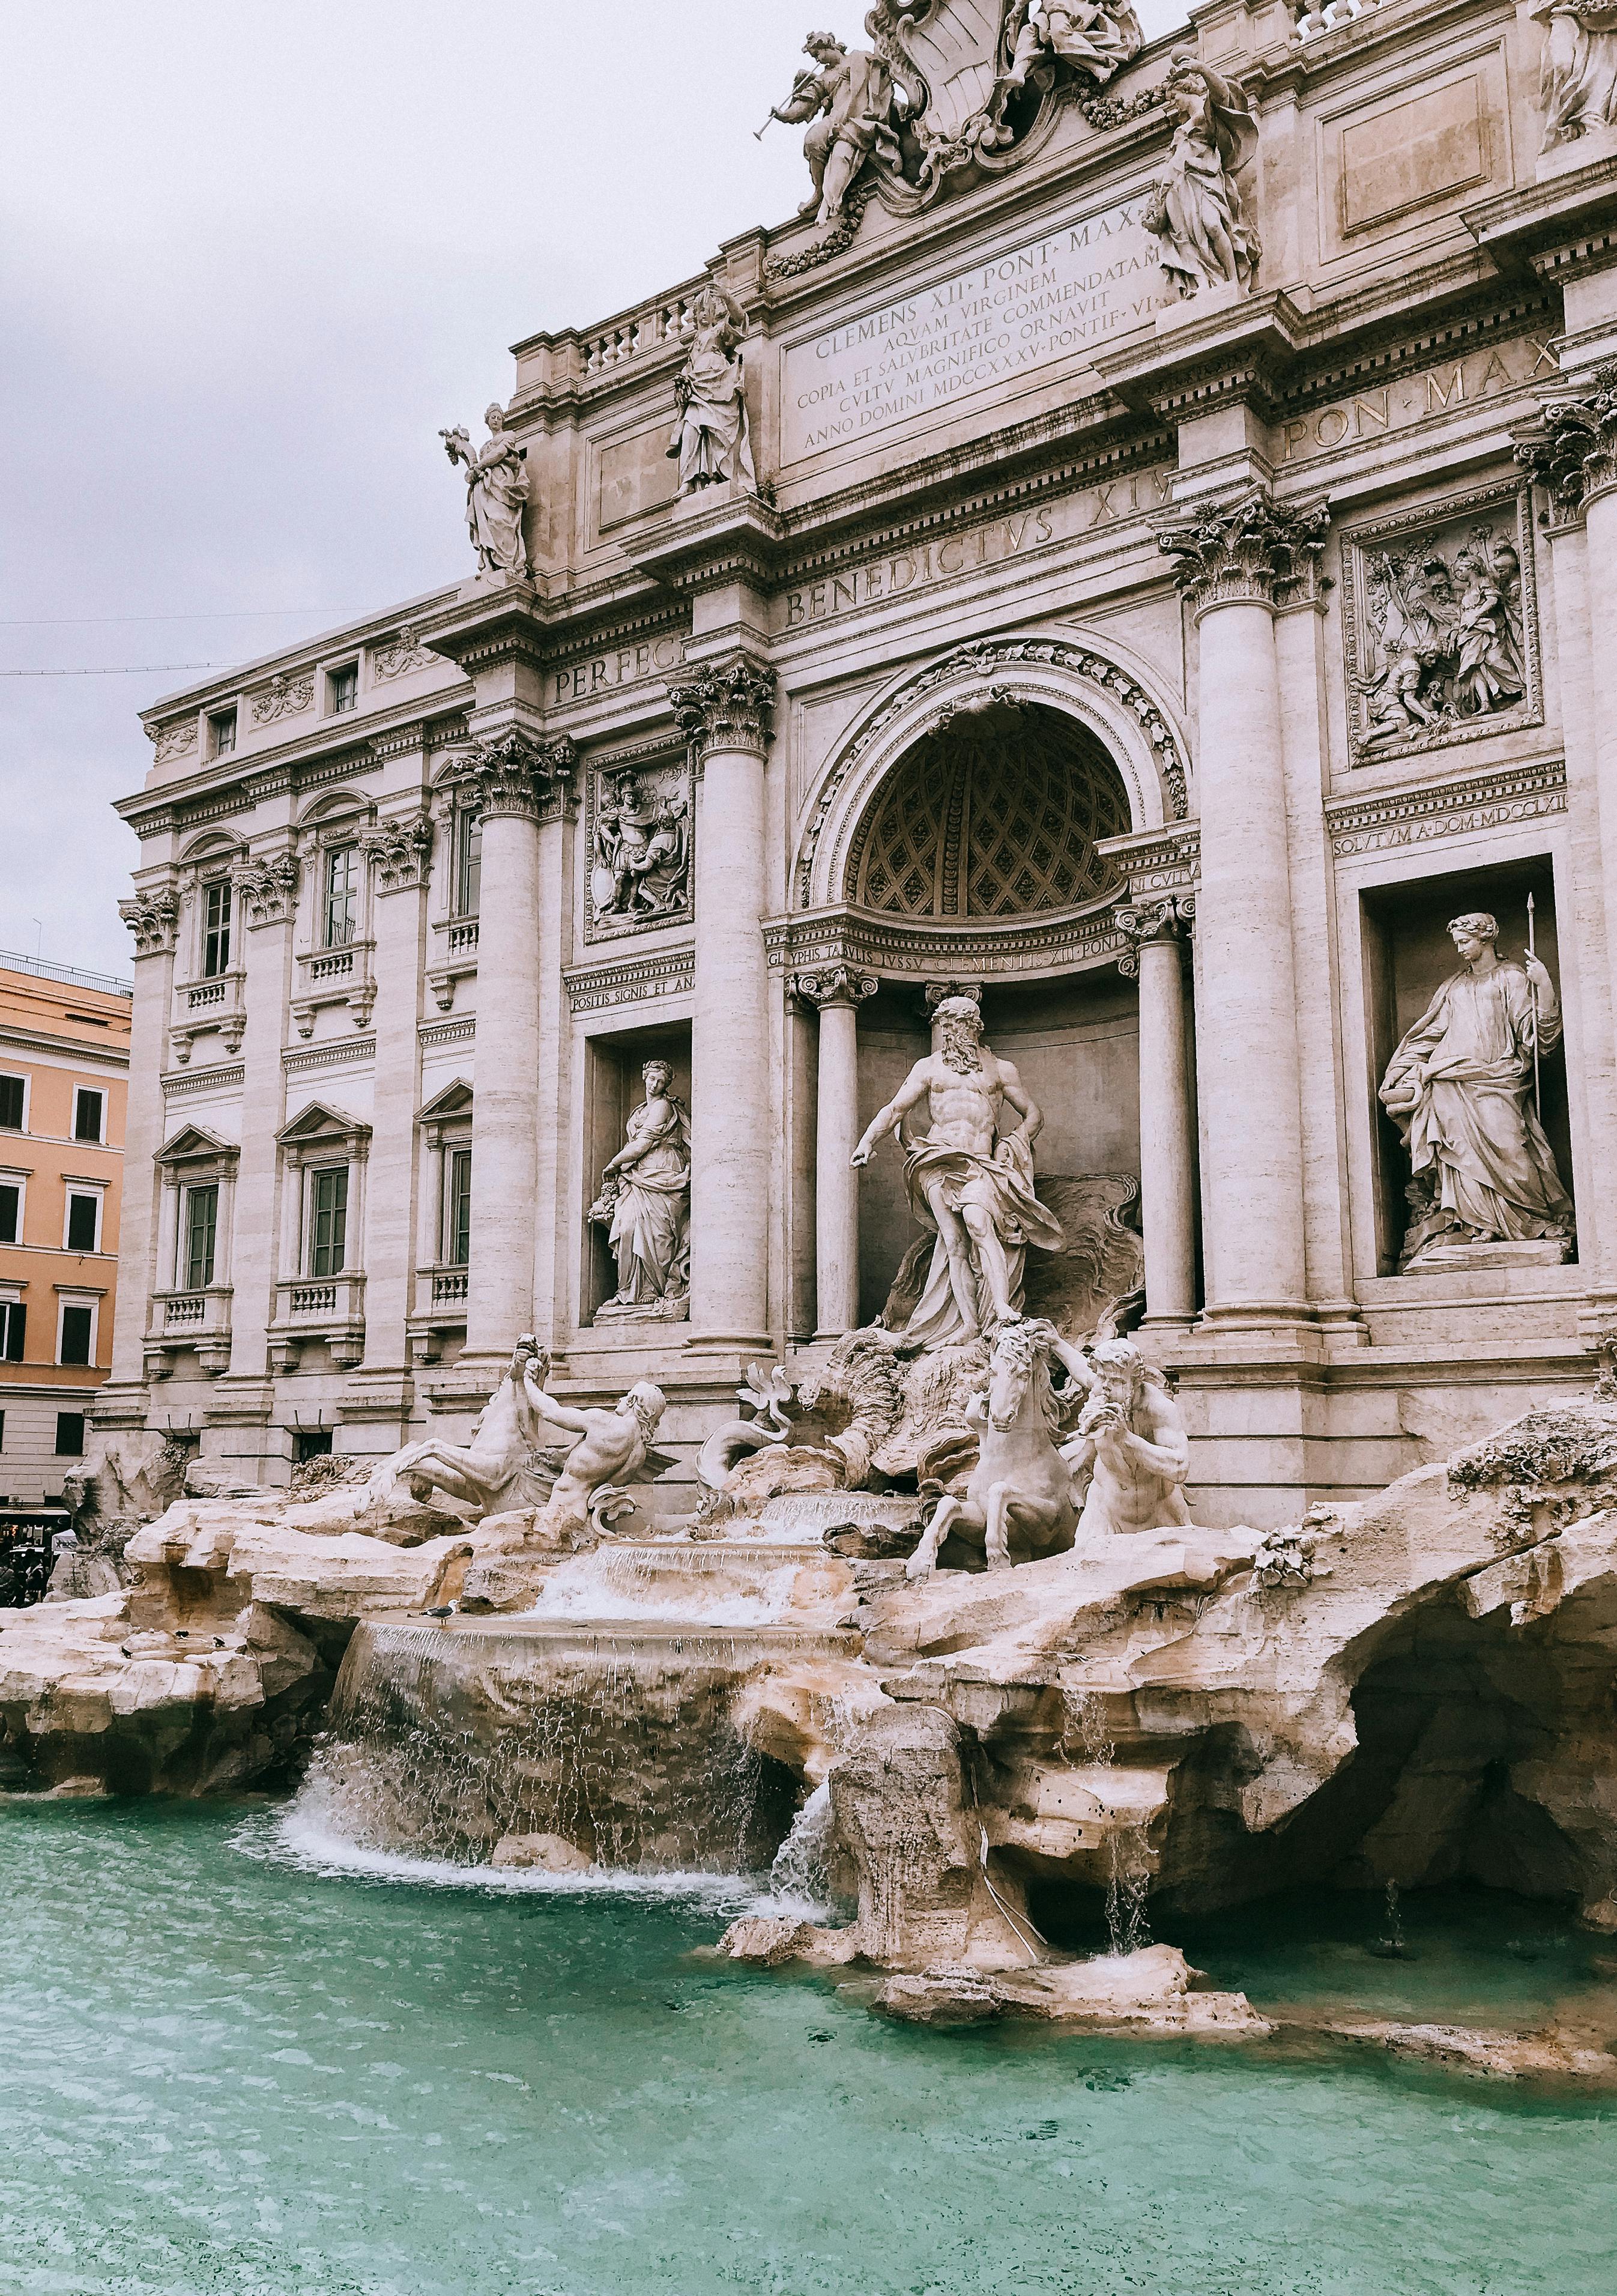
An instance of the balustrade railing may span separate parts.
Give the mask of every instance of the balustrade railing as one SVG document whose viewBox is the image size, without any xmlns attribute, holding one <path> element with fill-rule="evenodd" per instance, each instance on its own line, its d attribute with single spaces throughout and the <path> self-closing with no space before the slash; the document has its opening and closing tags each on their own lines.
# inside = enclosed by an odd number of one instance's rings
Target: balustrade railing
<svg viewBox="0 0 1617 2296">
<path fill-rule="evenodd" d="M 176 1328 L 200 1325 L 205 1318 L 207 1308 L 206 1295 L 201 1292 L 192 1292 L 170 1297 L 166 1303 L 164 1320 L 167 1328 Z"/>
<path fill-rule="evenodd" d="M 658 300 L 608 327 L 584 334 L 580 340 L 585 374 L 592 377 L 602 374 L 668 342 L 686 340 L 695 332 L 695 322 L 692 313 L 693 298 L 677 294 Z"/>
<path fill-rule="evenodd" d="M 1294 37 L 1303 44 L 1357 20 L 1401 4 L 1401 0 L 1304 0 L 1297 12 Z"/>
<path fill-rule="evenodd" d="M 291 1294 L 291 1312 L 295 1315 L 328 1315 L 335 1312 L 337 1304 L 337 1287 L 332 1283 L 294 1286 Z"/>
<path fill-rule="evenodd" d="M 465 1302 L 469 1293 L 469 1277 L 466 1269 L 442 1272 L 434 1275 L 432 1286 L 432 1300 L 435 1307 Z"/>
</svg>

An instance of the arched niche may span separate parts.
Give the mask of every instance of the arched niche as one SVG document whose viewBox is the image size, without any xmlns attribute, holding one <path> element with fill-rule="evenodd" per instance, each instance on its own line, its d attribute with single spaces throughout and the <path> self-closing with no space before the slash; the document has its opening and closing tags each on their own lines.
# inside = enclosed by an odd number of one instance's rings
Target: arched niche
<svg viewBox="0 0 1617 2296">
<path fill-rule="evenodd" d="M 1087 775 L 1097 758 L 1110 763 L 1127 806 L 1118 833 L 1164 827 L 1190 811 L 1187 747 L 1173 714 L 1144 667 L 1117 652 L 1058 636 L 976 640 L 905 677 L 871 707 L 823 769 L 801 823 L 794 864 L 791 905 L 801 911 L 853 903 L 848 887 L 855 845 L 870 823 L 882 786 L 903 769 L 919 742 L 991 709 L 1034 709 L 1069 722 L 1081 771 Z"/>
</svg>

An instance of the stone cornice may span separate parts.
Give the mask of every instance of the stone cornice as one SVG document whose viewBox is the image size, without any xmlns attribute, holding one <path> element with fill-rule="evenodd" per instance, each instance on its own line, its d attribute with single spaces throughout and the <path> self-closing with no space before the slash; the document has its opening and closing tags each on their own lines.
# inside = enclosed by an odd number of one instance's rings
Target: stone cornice
<svg viewBox="0 0 1617 2296">
<path fill-rule="evenodd" d="M 1557 758 L 1413 784 L 1397 784 L 1370 792 L 1332 798 L 1325 807 L 1327 833 L 1338 858 L 1392 849 L 1565 813 L 1568 805 L 1564 761 Z"/>
<path fill-rule="evenodd" d="M 1608 157 L 1570 169 L 1526 184 L 1461 210 L 1461 220 L 1481 248 L 1503 272 L 1525 271 L 1548 281 L 1609 266 L 1617 259 L 1617 176 Z"/>
<path fill-rule="evenodd" d="M 1171 329 L 1095 355 L 1096 372 L 1125 405 L 1161 421 L 1205 411 L 1221 401 L 1235 399 L 1272 406 L 1281 384 L 1305 350 L 1309 332 L 1307 320 L 1284 291 L 1277 290 L 1220 305 L 1203 317 L 1192 314 Z"/>
<path fill-rule="evenodd" d="M 772 506 L 755 496 L 726 495 L 715 503 L 702 502 L 693 508 L 677 507 L 674 515 L 633 522 L 614 536 L 621 551 L 639 570 L 671 588 L 692 594 L 736 581 L 765 589 L 772 584 L 786 533 L 785 522 Z"/>
<path fill-rule="evenodd" d="M 919 922 L 846 907 L 796 912 L 765 921 L 763 931 L 770 970 L 798 978 L 837 971 L 922 984 L 929 980 L 1052 976 L 1114 961 L 1127 945 L 1114 921 L 1115 898 L 1107 898 L 1075 911 L 992 922 Z"/>
<path fill-rule="evenodd" d="M 166 1099 L 194 1095 L 208 1092 L 235 1089 L 245 1083 L 245 1066 L 239 1062 L 191 1071 L 168 1071 L 160 1078 L 161 1089 Z"/>
<path fill-rule="evenodd" d="M 562 975 L 573 1014 L 692 995 L 694 988 L 694 945 L 689 939 L 682 944 L 612 964 L 568 970 Z"/>
<path fill-rule="evenodd" d="M 698 766 L 715 750 L 764 756 L 772 732 L 775 688 L 774 672 L 748 653 L 739 652 L 690 665 L 680 679 L 670 681 L 667 690 L 676 725 L 692 749 Z"/>
<path fill-rule="evenodd" d="M 1194 514 L 1164 522 L 1156 531 L 1159 548 L 1174 560 L 1174 578 L 1183 596 L 1199 613 L 1226 604 L 1251 603 L 1275 607 L 1311 591 L 1330 521 L 1325 504 L 1281 507 L 1258 488 L 1234 503 L 1204 508 Z"/>
<path fill-rule="evenodd" d="M 1138 905 L 1166 892 L 1192 892 L 1199 882 L 1200 828 L 1198 821 L 1177 821 L 1164 827 L 1097 841 L 1096 852 L 1115 862 L 1127 879 L 1130 901 Z"/>
</svg>

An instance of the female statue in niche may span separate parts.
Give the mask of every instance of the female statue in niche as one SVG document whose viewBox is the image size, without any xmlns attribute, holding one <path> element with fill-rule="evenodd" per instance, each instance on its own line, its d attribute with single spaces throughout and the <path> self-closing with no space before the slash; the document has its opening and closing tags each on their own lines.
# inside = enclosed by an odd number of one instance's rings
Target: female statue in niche
<svg viewBox="0 0 1617 2296">
<path fill-rule="evenodd" d="M 627 1119 L 625 1144 L 605 1166 L 600 1193 L 587 1217 L 607 1229 L 619 1274 L 617 1291 L 597 1311 L 595 1320 L 682 1320 L 689 1310 L 690 1138 L 688 1115 L 671 1090 L 674 1071 L 666 1062 L 653 1059 L 642 1070 L 647 1098 Z"/>
<path fill-rule="evenodd" d="M 1208 289 L 1249 283 L 1262 251 L 1257 231 L 1247 219 L 1236 176 L 1256 152 L 1258 125 L 1245 94 L 1217 71 L 1185 50 L 1172 59 L 1164 85 L 1168 104 L 1177 121 L 1164 172 L 1155 186 L 1140 217 L 1147 230 L 1157 237 L 1159 260 L 1174 293 L 1184 299 Z"/>
<path fill-rule="evenodd" d="M 1449 928 L 1464 968 L 1443 983 L 1426 1012 L 1399 1044 L 1381 1085 L 1380 1098 L 1405 1136 L 1414 1177 L 1410 1193 L 1413 1213 L 1400 1269 L 1442 1264 L 1432 1255 L 1455 1245 L 1543 1241 L 1571 1246 L 1574 1213 L 1532 1103 L 1535 1056 L 1560 1040 L 1562 1015 L 1548 970 L 1531 953 L 1520 965 L 1497 955 L 1498 922 L 1485 912 L 1455 918 Z"/>
<path fill-rule="evenodd" d="M 478 556 L 480 574 L 508 573 L 527 578 L 530 572 L 523 530 L 523 514 L 530 483 L 525 465 L 527 451 L 504 430 L 504 413 L 497 403 L 487 407 L 485 418 L 490 435 L 481 448 L 473 449 L 464 425 L 441 432 L 450 461 L 463 467 L 468 491 L 467 515 L 469 532 Z"/>
</svg>

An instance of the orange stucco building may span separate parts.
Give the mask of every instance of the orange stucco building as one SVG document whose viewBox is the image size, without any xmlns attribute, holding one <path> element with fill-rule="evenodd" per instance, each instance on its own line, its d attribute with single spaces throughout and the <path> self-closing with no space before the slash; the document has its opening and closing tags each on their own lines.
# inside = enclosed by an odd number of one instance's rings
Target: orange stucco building
<svg viewBox="0 0 1617 2296">
<path fill-rule="evenodd" d="M 83 1453 L 85 1412 L 110 1365 L 131 1013 L 131 994 L 109 977 L 0 955 L 0 1503 L 26 1507 L 61 1495 L 63 1474 Z"/>
</svg>

